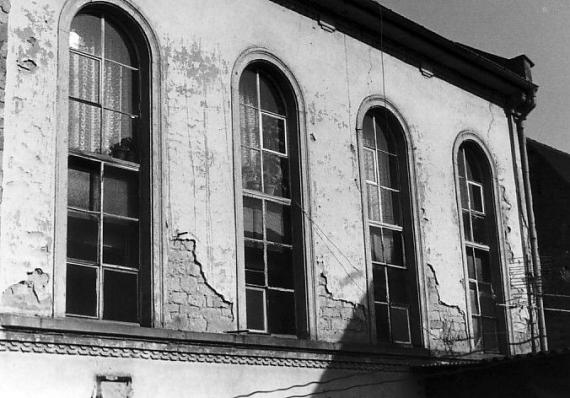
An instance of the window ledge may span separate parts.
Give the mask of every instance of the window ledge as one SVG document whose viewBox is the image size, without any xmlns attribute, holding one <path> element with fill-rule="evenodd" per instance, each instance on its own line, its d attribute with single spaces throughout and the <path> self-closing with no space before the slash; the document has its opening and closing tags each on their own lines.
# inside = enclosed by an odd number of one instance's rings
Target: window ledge
<svg viewBox="0 0 570 398">
<path fill-rule="evenodd" d="M 430 359 L 429 351 L 423 348 L 389 345 L 377 345 L 346 343 L 337 343 L 253 334 L 221 333 L 192 332 L 158 328 L 151 328 L 113 322 L 84 319 L 70 318 L 33 317 L 10 314 L 0 314 L 0 326 L 5 331 L 18 331 L 39 332 L 48 334 L 61 333 L 83 337 L 102 338 L 100 337 L 119 338 L 135 341 L 139 340 L 163 343 L 173 343 L 209 346 L 256 349 L 332 355 L 378 357 L 402 357 L 422 359 Z"/>
</svg>

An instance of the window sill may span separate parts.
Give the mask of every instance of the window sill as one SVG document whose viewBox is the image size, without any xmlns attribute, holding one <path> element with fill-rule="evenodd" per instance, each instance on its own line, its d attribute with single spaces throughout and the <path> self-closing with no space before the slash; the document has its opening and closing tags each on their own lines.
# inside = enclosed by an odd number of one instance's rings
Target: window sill
<svg viewBox="0 0 570 398">
<path fill-rule="evenodd" d="M 143 327 L 136 325 L 96 320 L 73 318 L 60 318 L 34 317 L 9 314 L 0 314 L 0 325 L 3 331 L 44 333 L 48 334 L 63 333 L 69 336 L 116 339 L 181 344 L 268 350 L 331 355 L 339 355 L 375 357 L 402 357 L 424 359 L 430 358 L 428 349 L 405 346 L 356 344 L 352 343 L 333 343 L 318 341 L 237 332 L 221 333 L 192 332 L 158 328 Z"/>
</svg>

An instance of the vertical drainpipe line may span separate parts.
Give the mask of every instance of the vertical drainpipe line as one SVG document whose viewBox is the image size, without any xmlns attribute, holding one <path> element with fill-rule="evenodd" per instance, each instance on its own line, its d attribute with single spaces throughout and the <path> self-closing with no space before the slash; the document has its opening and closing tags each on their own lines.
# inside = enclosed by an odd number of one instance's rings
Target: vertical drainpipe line
<svg viewBox="0 0 570 398">
<path fill-rule="evenodd" d="M 547 351 L 548 347 L 545 322 L 543 302 L 543 296 L 540 259 L 538 248 L 538 241 L 534 214 L 528 161 L 526 137 L 524 131 L 524 121 L 527 114 L 522 114 L 514 115 L 514 119 L 519 140 L 521 159 L 521 166 L 523 177 L 524 190 L 526 198 L 526 203 L 528 222 L 528 228 L 530 237 L 532 264 L 532 272 L 533 270 L 532 281 L 536 292 L 535 297 L 538 314 L 538 322 L 540 343 L 541 351 Z"/>
</svg>

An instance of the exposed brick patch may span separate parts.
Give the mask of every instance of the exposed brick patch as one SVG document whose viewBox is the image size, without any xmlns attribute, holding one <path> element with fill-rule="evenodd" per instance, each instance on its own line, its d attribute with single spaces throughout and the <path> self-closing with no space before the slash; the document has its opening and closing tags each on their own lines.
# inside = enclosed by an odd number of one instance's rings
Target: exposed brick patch
<svg viewBox="0 0 570 398">
<path fill-rule="evenodd" d="M 465 352 L 470 349 L 465 316 L 465 313 L 457 306 L 447 304 L 441 300 L 438 288 L 439 284 L 434 269 L 428 263 L 427 284 L 429 303 L 429 308 L 428 312 L 430 329 L 429 334 L 432 349 L 438 351 L 444 351 L 448 353 L 459 352 Z"/>
<path fill-rule="evenodd" d="M 369 338 L 369 334 L 365 308 L 362 304 L 335 298 L 327 286 L 326 274 L 322 273 L 318 287 L 318 300 L 319 306 L 318 321 L 319 339 L 326 341 L 343 342 L 368 342 Z"/>
<path fill-rule="evenodd" d="M 196 242 L 191 239 L 182 239 L 176 238 L 173 242 L 170 249 L 164 288 L 166 289 L 166 300 L 164 308 L 165 318 L 165 327 L 181 330 L 204 332 L 223 332 L 234 329 L 233 304 L 227 300 L 209 284 L 200 263 L 196 259 L 195 252 Z"/>
</svg>

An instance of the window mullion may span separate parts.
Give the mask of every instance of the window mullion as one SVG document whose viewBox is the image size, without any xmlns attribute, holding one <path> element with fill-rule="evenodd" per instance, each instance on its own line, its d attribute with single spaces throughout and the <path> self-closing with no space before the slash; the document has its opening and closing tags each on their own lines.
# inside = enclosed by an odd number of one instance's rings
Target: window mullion
<svg viewBox="0 0 570 398">
<path fill-rule="evenodd" d="M 103 251 L 104 233 L 103 229 L 104 217 L 103 213 L 104 199 L 104 162 L 99 162 L 99 185 L 100 183 L 99 192 L 99 207 L 98 244 L 98 278 L 97 289 L 98 315 L 99 319 L 103 319 Z"/>
</svg>

